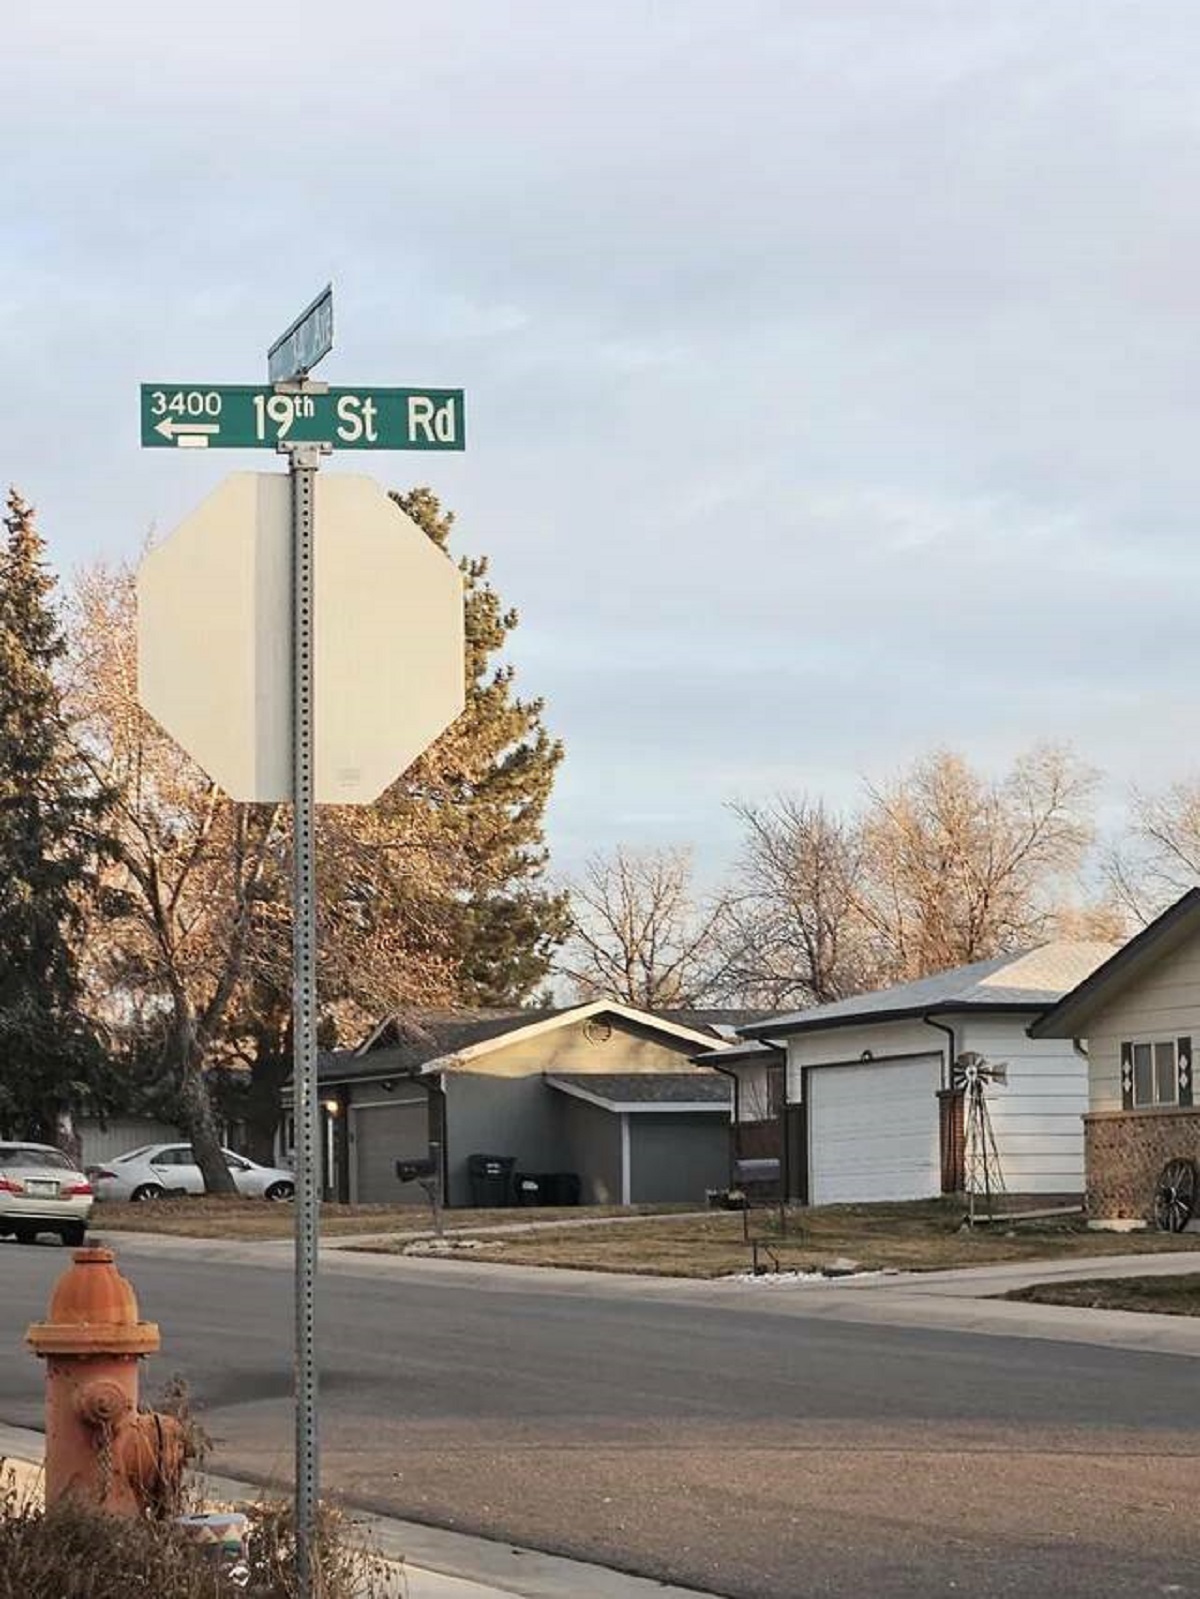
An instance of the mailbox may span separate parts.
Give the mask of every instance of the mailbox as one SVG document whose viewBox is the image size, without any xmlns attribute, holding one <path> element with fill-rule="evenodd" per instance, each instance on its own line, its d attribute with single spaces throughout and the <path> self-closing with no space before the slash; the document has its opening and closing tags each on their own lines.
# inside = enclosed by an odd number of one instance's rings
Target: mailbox
<svg viewBox="0 0 1200 1599">
<path fill-rule="evenodd" d="M 424 1158 L 397 1161 L 395 1166 L 396 1174 L 400 1182 L 405 1183 L 430 1179 L 436 1176 L 438 1163 L 436 1157 L 432 1155 Z"/>
<path fill-rule="evenodd" d="M 734 1169 L 736 1182 L 740 1185 L 778 1183 L 781 1176 L 781 1162 L 779 1158 L 763 1158 L 736 1159 Z"/>
</svg>

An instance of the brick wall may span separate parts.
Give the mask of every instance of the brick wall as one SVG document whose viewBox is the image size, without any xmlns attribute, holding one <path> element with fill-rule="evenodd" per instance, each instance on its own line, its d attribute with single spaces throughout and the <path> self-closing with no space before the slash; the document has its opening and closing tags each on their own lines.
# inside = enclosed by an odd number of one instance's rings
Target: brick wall
<svg viewBox="0 0 1200 1599">
<path fill-rule="evenodd" d="M 1095 1112 L 1084 1116 L 1087 1211 L 1095 1219 L 1152 1218 L 1153 1194 L 1159 1174 L 1169 1159 L 1186 1156 L 1200 1164 L 1200 1107 L 1193 1109 L 1128 1112 Z"/>
</svg>

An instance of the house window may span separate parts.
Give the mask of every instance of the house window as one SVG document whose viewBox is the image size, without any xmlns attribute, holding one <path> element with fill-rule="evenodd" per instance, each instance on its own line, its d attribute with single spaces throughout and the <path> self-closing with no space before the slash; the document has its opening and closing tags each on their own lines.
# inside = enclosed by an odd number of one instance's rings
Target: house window
<svg viewBox="0 0 1200 1599">
<path fill-rule="evenodd" d="M 1127 1109 L 1145 1109 L 1181 1106 L 1186 1108 L 1192 1104 L 1191 1062 L 1191 1038 L 1159 1039 L 1127 1041 L 1121 1045 L 1121 1081 L 1123 1106 Z"/>
</svg>

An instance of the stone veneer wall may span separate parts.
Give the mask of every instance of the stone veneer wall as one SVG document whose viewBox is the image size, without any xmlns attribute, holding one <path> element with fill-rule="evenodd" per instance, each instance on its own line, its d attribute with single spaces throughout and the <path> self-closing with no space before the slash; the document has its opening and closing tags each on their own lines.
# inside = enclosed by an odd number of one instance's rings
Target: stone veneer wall
<svg viewBox="0 0 1200 1599">
<path fill-rule="evenodd" d="M 1084 1115 L 1085 1159 L 1088 1216 L 1097 1219 L 1136 1218 L 1152 1219 L 1154 1188 L 1163 1166 L 1172 1158 L 1188 1157 L 1200 1164 L 1200 1107 L 1191 1109 L 1096 1112 Z"/>
</svg>

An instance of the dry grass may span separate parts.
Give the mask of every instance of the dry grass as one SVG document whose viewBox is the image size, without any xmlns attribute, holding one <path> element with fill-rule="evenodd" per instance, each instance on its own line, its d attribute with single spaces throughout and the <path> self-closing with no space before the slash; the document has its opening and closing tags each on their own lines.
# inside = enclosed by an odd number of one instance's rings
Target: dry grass
<svg viewBox="0 0 1200 1599">
<path fill-rule="evenodd" d="M 293 1506 L 266 1500 L 228 1508 L 244 1512 L 249 1526 L 245 1557 L 237 1566 L 214 1561 L 212 1549 L 198 1546 L 173 1521 L 177 1513 L 208 1511 L 203 1475 L 187 1476 L 179 1493 L 153 1517 L 119 1518 L 70 1501 L 44 1509 L 44 1470 L 30 1463 L 0 1459 L 0 1599 L 236 1599 L 295 1599 L 299 1592 Z M 383 1559 L 339 1508 L 325 1503 L 318 1511 L 313 1550 L 316 1587 L 323 1599 L 382 1599 L 395 1591 L 396 1568 Z M 210 1441 L 193 1415 L 186 1381 L 176 1375 L 168 1381 L 158 1406 L 181 1421 L 188 1439 L 188 1458 L 202 1467 Z"/>
<path fill-rule="evenodd" d="M 291 1238 L 294 1225 L 293 1205 L 233 1197 L 199 1197 L 133 1204 L 108 1201 L 95 1206 L 89 1228 L 95 1236 L 124 1232 L 151 1232 L 164 1235 L 252 1240 Z M 342 1205 L 326 1203 L 321 1210 L 321 1231 L 327 1236 L 428 1232 L 430 1225 L 427 1206 Z M 602 1207 L 510 1208 L 495 1210 L 458 1209 L 444 1213 L 447 1230 L 547 1220 L 577 1221 L 582 1218 L 640 1213 L 663 1214 L 690 1208 L 683 1206 L 643 1206 L 628 1210 L 615 1206 Z"/>
<path fill-rule="evenodd" d="M 1191 1273 L 1165 1277 L 1153 1276 L 1037 1284 L 1010 1293 L 1004 1297 L 1018 1300 L 1087 1308 L 1110 1309 L 1190 1316 L 1200 1315 L 1200 1274 Z"/>
<path fill-rule="evenodd" d="M 298 1593 L 291 1511 L 277 1506 L 250 1506 L 250 1558 L 240 1580 L 216 1563 L 168 1522 L 113 1517 L 68 1503 L 44 1512 L 0 1486 L 0 1599 L 294 1599 Z M 390 1589 L 390 1570 L 380 1558 L 360 1544 L 339 1511 L 323 1511 L 315 1549 L 322 1599 L 381 1599 Z"/>
<path fill-rule="evenodd" d="M 1178 1250 L 1200 1245 L 1198 1238 L 1150 1232 L 1117 1234 L 1089 1231 L 1079 1218 L 1056 1218 L 997 1227 L 961 1228 L 962 1204 L 950 1200 L 912 1203 L 825 1207 L 789 1213 L 787 1234 L 780 1237 L 776 1212 L 754 1211 L 750 1217 L 752 1235 L 764 1239 L 777 1256 L 781 1270 L 816 1270 L 849 1258 L 865 1269 L 928 1270 L 995 1263 Z M 699 1218 L 649 1220 L 635 1227 L 557 1228 L 534 1234 L 490 1239 L 482 1258 L 503 1263 L 657 1275 L 710 1278 L 747 1270 L 750 1257 L 740 1214 L 719 1212 Z M 362 1247 L 394 1252 L 405 1247 L 398 1242 Z"/>
</svg>

